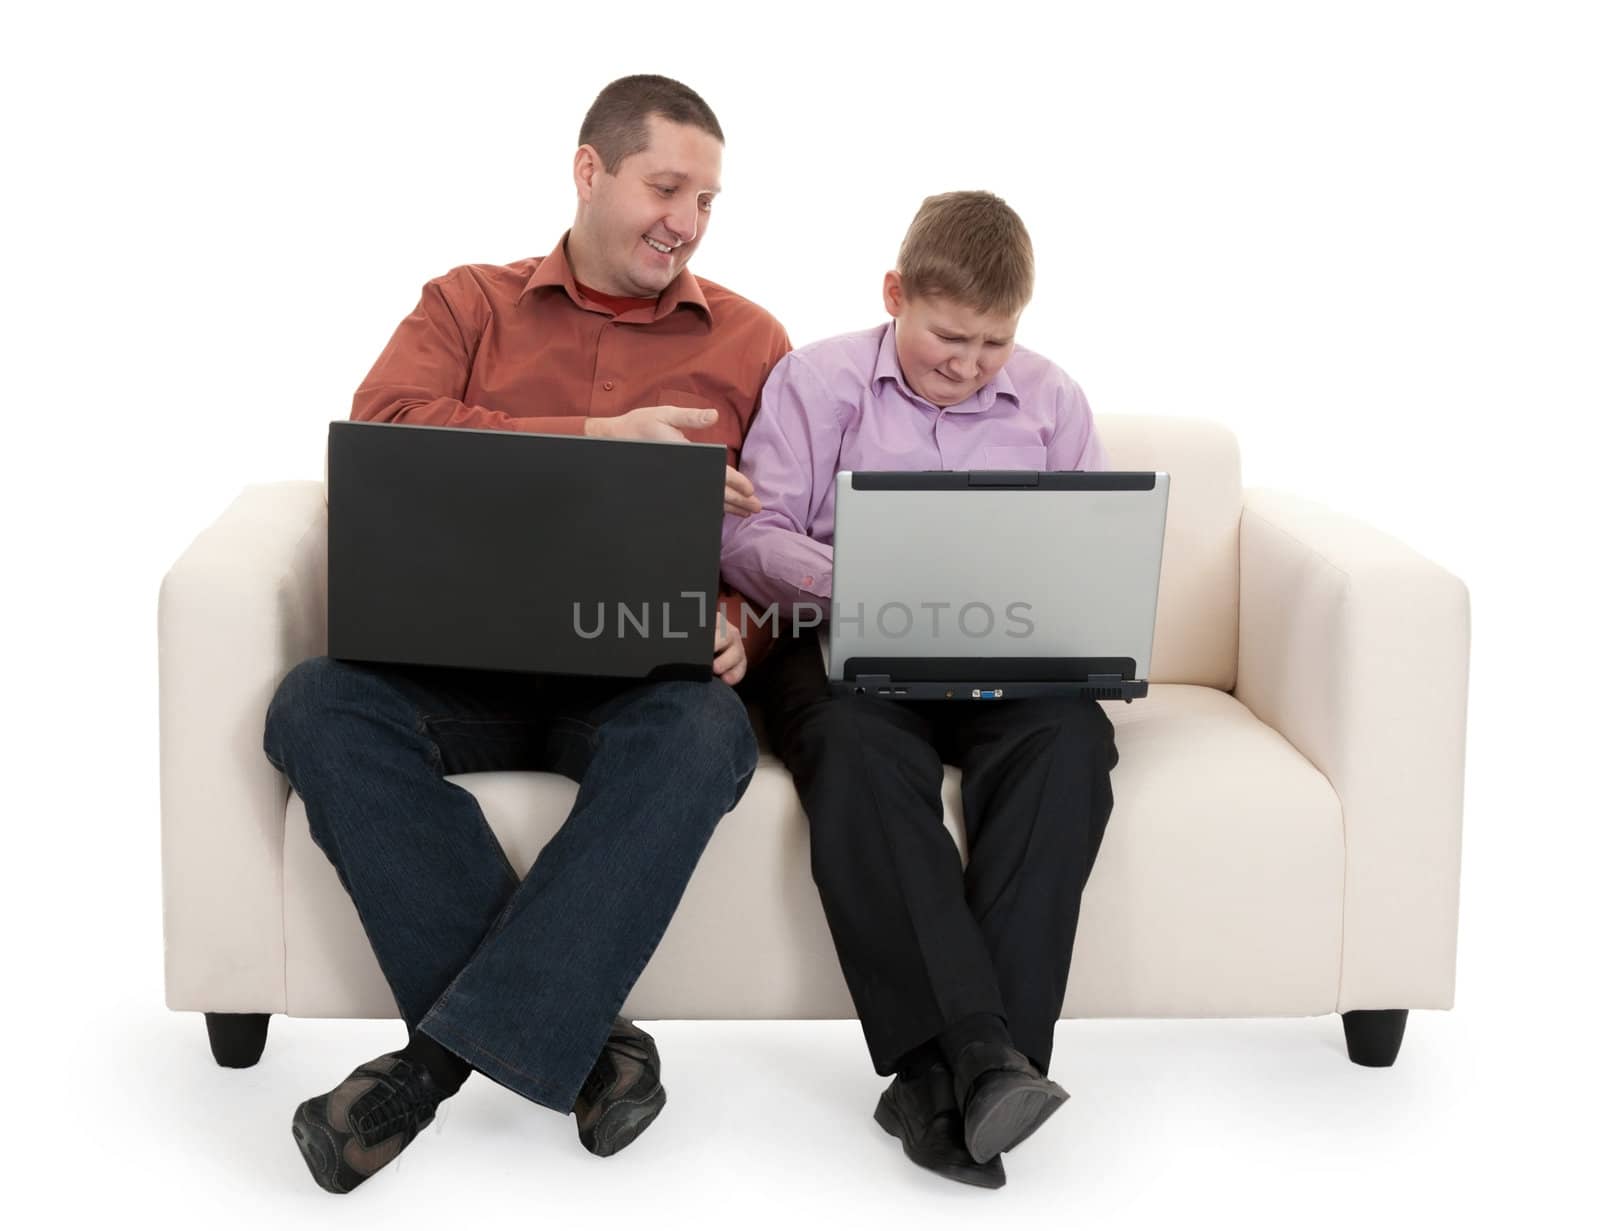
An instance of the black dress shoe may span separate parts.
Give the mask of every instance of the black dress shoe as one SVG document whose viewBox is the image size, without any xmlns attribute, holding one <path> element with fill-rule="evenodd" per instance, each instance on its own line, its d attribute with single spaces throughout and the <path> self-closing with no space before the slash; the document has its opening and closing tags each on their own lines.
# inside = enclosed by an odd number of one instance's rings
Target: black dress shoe
<svg viewBox="0 0 1600 1231">
<path fill-rule="evenodd" d="M 628 1021 L 617 1017 L 598 1059 L 581 1089 L 574 1107 L 581 1143 L 592 1153 L 602 1157 L 612 1155 L 634 1141 L 654 1120 L 666 1102 L 666 1093 L 660 1081 L 660 1059 L 652 1036 Z"/>
<path fill-rule="evenodd" d="M 908 1080 L 897 1075 L 879 1099 L 873 1119 L 888 1133 L 900 1139 L 904 1152 L 913 1162 L 947 1178 L 980 1187 L 999 1188 L 1007 1182 L 1000 1158 L 996 1157 L 979 1164 L 964 1145 L 961 1120 L 955 1098 L 951 1070 L 939 1063 L 917 1078 Z"/>
<path fill-rule="evenodd" d="M 293 1137 L 315 1181 L 328 1192 L 347 1193 L 394 1159 L 434 1117 L 437 1106 L 447 1095 L 437 1086 L 428 1070 L 398 1054 L 387 1054 L 359 1067 L 334 1090 L 303 1102 L 292 1116 Z"/>
<path fill-rule="evenodd" d="M 1043 1076 L 1018 1051 L 1000 1044 L 980 1041 L 968 1044 L 955 1056 L 954 1087 L 960 1092 L 965 1145 L 975 1160 L 983 1163 L 1020 1144 L 1069 1098 L 1066 1090 Z"/>
</svg>

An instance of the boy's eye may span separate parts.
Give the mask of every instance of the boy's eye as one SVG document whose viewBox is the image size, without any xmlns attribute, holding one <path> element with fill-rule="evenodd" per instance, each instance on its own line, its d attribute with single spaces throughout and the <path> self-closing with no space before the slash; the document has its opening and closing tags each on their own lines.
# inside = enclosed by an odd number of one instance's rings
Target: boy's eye
<svg viewBox="0 0 1600 1231">
<path fill-rule="evenodd" d="M 705 212 L 710 212 L 714 200 L 711 196 L 707 195 L 701 198 L 699 204 L 700 209 Z"/>
<path fill-rule="evenodd" d="M 655 191 L 660 195 L 664 197 L 671 197 L 677 189 L 675 187 L 667 186 L 658 186 L 653 186 Z"/>
</svg>

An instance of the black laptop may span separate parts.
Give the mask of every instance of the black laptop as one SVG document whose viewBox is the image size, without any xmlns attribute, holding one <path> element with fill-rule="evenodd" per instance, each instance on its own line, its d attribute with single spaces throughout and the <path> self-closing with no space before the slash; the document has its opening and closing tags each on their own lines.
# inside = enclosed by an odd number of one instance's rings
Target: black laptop
<svg viewBox="0 0 1600 1231">
<path fill-rule="evenodd" d="M 616 441 L 557 435 L 340 421 L 331 424 L 328 443 L 329 561 L 328 653 L 335 658 L 365 662 L 648 679 L 710 679 L 716 615 L 726 450 L 715 444 Z"/>
</svg>

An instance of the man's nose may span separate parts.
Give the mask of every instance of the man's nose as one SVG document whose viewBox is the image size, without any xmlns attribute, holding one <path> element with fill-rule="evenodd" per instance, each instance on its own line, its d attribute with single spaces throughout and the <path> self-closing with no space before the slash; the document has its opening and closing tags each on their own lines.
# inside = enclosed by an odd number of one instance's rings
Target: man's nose
<svg viewBox="0 0 1600 1231">
<path fill-rule="evenodd" d="M 676 203 L 664 221 L 680 244 L 692 241 L 698 233 L 699 219 L 698 202 L 691 200 L 686 207 Z"/>
</svg>

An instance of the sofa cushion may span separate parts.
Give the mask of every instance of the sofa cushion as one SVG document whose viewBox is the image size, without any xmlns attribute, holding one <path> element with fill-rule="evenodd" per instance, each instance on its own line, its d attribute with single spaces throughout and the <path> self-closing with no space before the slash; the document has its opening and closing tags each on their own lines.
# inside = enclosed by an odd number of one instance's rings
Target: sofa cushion
<svg viewBox="0 0 1600 1231">
<path fill-rule="evenodd" d="M 1143 702 L 1107 704 L 1117 730 L 1120 763 L 1113 773 L 1114 812 L 1085 897 L 1065 1011 L 1068 1016 L 1172 1016 L 1316 1014 L 1333 1011 L 1338 987 L 1344 847 L 1338 801 L 1325 778 L 1235 699 L 1215 689 L 1156 685 Z M 625 1011 L 639 1017 L 853 1017 L 811 877 L 806 824 L 788 773 L 766 752 L 745 797 L 715 833 L 660 947 L 630 997 Z M 395 1016 L 395 1008 L 346 893 L 310 837 L 301 800 L 290 796 L 284 861 L 287 1010 L 301 1016 Z M 577 794 L 573 782 L 540 773 L 487 773 L 453 778 L 475 794 L 515 868 L 524 872 L 559 826 Z M 959 773 L 949 770 L 945 785 L 946 825 L 961 847 Z"/>
</svg>

